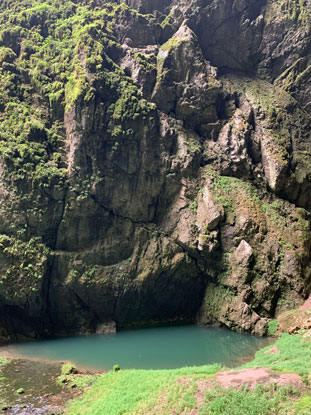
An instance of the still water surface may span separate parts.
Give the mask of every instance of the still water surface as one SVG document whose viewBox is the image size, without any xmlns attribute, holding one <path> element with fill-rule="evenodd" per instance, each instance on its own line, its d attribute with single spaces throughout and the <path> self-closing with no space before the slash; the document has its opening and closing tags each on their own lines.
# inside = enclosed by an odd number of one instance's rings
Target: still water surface
<svg viewBox="0 0 311 415">
<path fill-rule="evenodd" d="M 115 334 L 103 335 L 85 336 L 57 339 L 12 345 L 8 347 L 9 352 L 29 357 L 58 360 L 70 360 L 78 365 L 98 370 L 110 370 L 114 364 L 118 364 L 121 368 L 150 369 L 165 369 L 218 363 L 228 366 L 241 365 L 241 359 L 253 356 L 257 350 L 269 344 L 271 340 L 247 335 L 241 334 L 218 328 L 209 328 L 194 326 L 177 326 L 171 327 L 152 328 L 120 331 Z"/>
</svg>

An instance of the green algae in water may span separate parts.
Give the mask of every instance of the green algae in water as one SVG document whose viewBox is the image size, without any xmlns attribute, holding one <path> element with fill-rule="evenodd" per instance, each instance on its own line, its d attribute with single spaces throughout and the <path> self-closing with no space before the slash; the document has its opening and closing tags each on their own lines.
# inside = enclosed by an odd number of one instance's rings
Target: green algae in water
<svg viewBox="0 0 311 415">
<path fill-rule="evenodd" d="M 234 366 L 240 364 L 242 359 L 252 357 L 256 351 L 270 343 L 270 339 L 261 338 L 229 331 L 224 329 L 193 326 L 179 326 L 175 327 L 168 327 L 128 330 L 121 331 L 115 334 L 87 336 L 57 339 L 8 346 L 9 351 L 27 357 L 33 357 L 45 359 L 64 360 L 70 360 L 78 365 L 98 370 L 109 370 L 117 363 L 121 369 L 172 369 L 187 366 L 193 366 L 217 363 L 228 366 Z"/>
</svg>

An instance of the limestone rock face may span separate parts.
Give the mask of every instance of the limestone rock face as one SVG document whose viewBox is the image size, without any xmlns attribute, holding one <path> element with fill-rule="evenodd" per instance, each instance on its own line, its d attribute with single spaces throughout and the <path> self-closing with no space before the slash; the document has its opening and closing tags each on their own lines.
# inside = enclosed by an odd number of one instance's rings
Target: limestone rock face
<svg viewBox="0 0 311 415">
<path fill-rule="evenodd" d="M 269 319 L 304 301 L 311 289 L 311 171 L 310 0 L 286 2 L 277 1 L 239 0 L 131 0 L 111 2 L 96 0 L 90 3 L 82 1 L 37 9 L 21 2 L 8 11 L 6 2 L 0 4 L 0 47 L 0 185 L 0 340 L 112 331 L 119 328 L 182 321 L 194 321 L 208 325 L 223 325 L 235 330 L 265 335 Z M 8 29 L 5 17 L 9 11 L 16 25 Z M 25 7 L 27 14 L 22 15 L 18 7 Z"/>
<path fill-rule="evenodd" d="M 247 267 L 249 264 L 253 256 L 253 252 L 251 246 L 244 240 L 242 240 L 234 253 L 237 261 L 239 265 L 243 267 Z"/>
<path fill-rule="evenodd" d="M 210 193 L 206 187 L 203 192 L 202 196 L 199 200 L 198 205 L 196 226 L 200 229 L 205 229 L 206 231 L 210 231 L 216 229 L 224 215 L 224 211 L 222 205 L 218 206 L 214 202 Z"/>
<path fill-rule="evenodd" d="M 193 129 L 198 128 L 201 133 L 208 129 L 208 124 L 218 122 L 216 103 L 217 98 L 220 94 L 220 84 L 216 77 L 217 70 L 204 60 L 197 38 L 184 21 L 178 30 L 165 44 L 160 47 L 157 58 L 157 81 L 152 96 L 152 100 L 157 103 L 158 108 L 168 113 L 175 112 L 177 118 L 181 120 Z"/>
</svg>

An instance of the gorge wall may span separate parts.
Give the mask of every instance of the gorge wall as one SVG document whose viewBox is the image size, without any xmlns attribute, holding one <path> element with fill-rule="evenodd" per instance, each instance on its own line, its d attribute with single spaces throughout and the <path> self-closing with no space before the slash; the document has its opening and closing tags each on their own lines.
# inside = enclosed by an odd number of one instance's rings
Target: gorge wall
<svg viewBox="0 0 311 415">
<path fill-rule="evenodd" d="M 175 321 L 196 321 L 202 324 L 220 324 L 233 329 L 262 335 L 266 333 L 268 321 L 280 312 L 300 304 L 310 294 L 311 204 L 311 0 L 128 0 L 124 2 L 48 0 L 40 2 L 5 0 L 0 4 L 0 199 L 0 336 L 1 340 L 104 331 L 107 324 L 114 320 L 118 328 Z"/>
</svg>

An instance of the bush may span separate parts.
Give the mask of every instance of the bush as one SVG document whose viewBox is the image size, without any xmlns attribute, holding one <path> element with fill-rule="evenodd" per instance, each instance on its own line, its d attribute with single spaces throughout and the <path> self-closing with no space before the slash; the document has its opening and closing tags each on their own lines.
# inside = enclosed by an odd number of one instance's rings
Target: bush
<svg viewBox="0 0 311 415">
<path fill-rule="evenodd" d="M 116 372 L 120 371 L 120 366 L 117 364 L 116 363 L 113 367 L 113 371 Z"/>
</svg>

